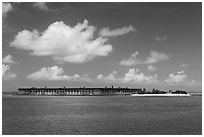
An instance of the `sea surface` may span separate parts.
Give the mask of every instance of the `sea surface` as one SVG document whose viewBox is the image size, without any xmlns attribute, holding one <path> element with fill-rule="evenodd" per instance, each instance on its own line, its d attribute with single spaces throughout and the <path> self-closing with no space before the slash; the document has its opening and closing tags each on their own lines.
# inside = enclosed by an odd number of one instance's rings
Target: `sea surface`
<svg viewBox="0 0 204 137">
<path fill-rule="evenodd" d="M 21 96 L 3 95 L 2 100 L 2 134 L 5 135 L 35 135 L 33 134 L 42 135 L 50 134 L 48 135 L 193 135 L 202 134 L 202 96 L 180 97 L 142 97 L 120 96 L 46 96 Z"/>
</svg>

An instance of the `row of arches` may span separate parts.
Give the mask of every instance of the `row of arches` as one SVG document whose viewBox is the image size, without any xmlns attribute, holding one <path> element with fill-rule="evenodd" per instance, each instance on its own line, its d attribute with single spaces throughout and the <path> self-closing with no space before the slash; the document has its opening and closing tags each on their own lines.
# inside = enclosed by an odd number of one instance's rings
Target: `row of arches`
<svg viewBox="0 0 204 137">
<path fill-rule="evenodd" d="M 135 89 L 130 90 L 126 89 L 83 89 L 78 88 L 74 89 L 32 89 L 28 90 L 27 88 L 27 90 L 21 89 L 19 91 L 20 94 L 25 95 L 97 95 L 108 94 L 125 95 L 136 93 L 139 91 L 137 90 L 133 90 Z"/>
</svg>

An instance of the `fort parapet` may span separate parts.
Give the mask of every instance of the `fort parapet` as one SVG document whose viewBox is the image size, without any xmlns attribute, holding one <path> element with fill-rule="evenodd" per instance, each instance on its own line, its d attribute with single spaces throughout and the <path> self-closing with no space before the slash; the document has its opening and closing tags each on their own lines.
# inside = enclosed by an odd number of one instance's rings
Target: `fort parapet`
<svg viewBox="0 0 204 137">
<path fill-rule="evenodd" d="M 129 95 L 142 92 L 142 89 L 128 88 L 120 88 L 122 87 L 114 88 L 106 88 L 108 87 L 102 88 L 71 88 L 67 87 L 57 88 L 39 87 L 33 87 L 31 88 L 19 88 L 18 91 L 17 95 L 37 95 L 54 96 L 84 96 L 84 95 L 88 96 L 92 96 L 96 95 L 100 96 L 113 95 Z"/>
</svg>

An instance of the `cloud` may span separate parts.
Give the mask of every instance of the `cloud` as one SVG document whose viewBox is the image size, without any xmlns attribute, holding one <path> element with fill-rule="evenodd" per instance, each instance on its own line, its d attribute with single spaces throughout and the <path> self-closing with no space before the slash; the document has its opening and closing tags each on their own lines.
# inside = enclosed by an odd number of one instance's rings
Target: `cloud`
<svg viewBox="0 0 204 137">
<path fill-rule="evenodd" d="M 2 79 L 4 80 L 8 80 L 13 79 L 17 76 L 15 75 L 17 74 L 10 72 L 9 73 L 10 67 L 9 65 L 2 64 Z"/>
<path fill-rule="evenodd" d="M 105 81 L 110 82 L 114 82 L 118 81 L 117 77 L 116 74 L 117 76 L 117 71 L 113 71 L 113 72 L 108 75 L 109 76 L 104 76 L 101 74 L 96 77 L 98 78 L 96 79 Z"/>
<path fill-rule="evenodd" d="M 10 54 L 6 56 L 2 59 L 2 61 L 3 63 L 14 64 L 15 62 L 14 63 L 13 58 Z"/>
<path fill-rule="evenodd" d="M 194 80 L 190 80 L 186 79 L 189 77 L 183 72 L 185 71 L 181 71 L 177 72 L 177 74 L 172 74 L 174 73 L 169 74 L 169 78 L 166 79 L 165 82 L 170 85 L 174 86 L 181 85 L 188 87 L 202 86 L 202 82 L 201 82 Z"/>
<path fill-rule="evenodd" d="M 48 6 L 47 8 L 46 2 L 37 2 L 33 4 L 33 7 L 38 8 L 40 10 L 49 11 Z"/>
<path fill-rule="evenodd" d="M 186 64 L 181 64 L 180 67 L 185 68 L 189 66 Z"/>
<path fill-rule="evenodd" d="M 180 83 L 184 82 L 187 77 L 187 75 L 183 72 L 185 71 L 180 71 L 178 72 L 176 73 L 178 74 L 172 74 L 174 73 L 169 74 L 169 78 L 168 78 L 164 81 L 167 82 L 169 84 L 174 85 L 178 85 Z"/>
<path fill-rule="evenodd" d="M 15 47 L 18 49 L 21 49 L 31 51 L 30 55 L 37 56 L 50 56 L 55 60 L 60 62 L 64 62 L 81 63 L 91 60 L 96 57 L 99 56 L 107 56 L 112 51 L 112 47 L 110 44 L 106 44 L 106 43 L 108 39 L 103 37 L 94 38 L 95 27 L 89 25 L 87 20 L 83 20 L 85 21 L 82 23 L 78 23 L 76 26 L 72 27 L 63 23 L 62 21 L 51 24 L 45 31 L 41 33 L 36 30 L 31 31 L 33 32 L 26 30 L 24 30 L 20 32 L 16 35 L 14 40 L 10 43 L 10 46 Z"/>
<path fill-rule="evenodd" d="M 48 6 L 47 2 L 37 2 L 32 5 L 33 7 L 38 9 L 39 10 L 46 11 L 47 12 L 51 12 L 56 11 L 69 9 L 70 8 L 68 5 L 68 8 L 66 4 L 60 4 L 64 6 L 60 7 L 48 7 Z"/>
<path fill-rule="evenodd" d="M 136 52 L 132 54 L 130 58 L 127 60 L 123 60 L 118 64 L 126 66 L 131 66 L 139 64 L 143 64 L 142 60 L 137 59 L 137 55 L 140 53 L 136 51 Z"/>
<path fill-rule="evenodd" d="M 13 9 L 13 5 L 12 7 L 11 3 L 7 3 L 3 2 L 2 5 L 2 16 L 5 17 L 7 16 L 9 12 Z"/>
<path fill-rule="evenodd" d="M 129 25 L 128 27 L 123 27 L 118 29 L 112 30 L 111 30 L 108 28 L 103 28 L 99 31 L 99 35 L 104 37 L 117 36 L 127 34 L 127 33 L 136 31 L 136 30 L 133 26 Z"/>
<path fill-rule="evenodd" d="M 188 86 L 194 87 L 197 86 L 202 86 L 202 82 L 201 82 L 194 80 L 190 80 L 192 81 L 187 81 L 184 83 Z"/>
<path fill-rule="evenodd" d="M 151 76 L 145 76 L 144 73 L 139 73 L 139 69 L 129 69 L 129 70 L 125 75 L 123 79 L 123 83 L 124 82 L 141 83 L 148 84 L 155 83 L 159 83 L 159 81 L 157 79 L 157 75 Z"/>
<path fill-rule="evenodd" d="M 156 63 L 160 61 L 167 60 L 169 59 L 169 56 L 164 53 L 160 53 L 156 51 L 150 51 L 150 56 L 148 57 L 147 58 L 145 62 L 145 64 Z"/>
<path fill-rule="evenodd" d="M 3 64 L 2 65 L 2 79 L 5 80 L 10 80 L 15 78 L 16 76 L 16 74 L 12 72 L 9 71 L 10 69 L 11 64 L 12 64 L 16 63 L 13 61 L 13 57 L 10 55 L 5 56 L 2 60 L 2 63 L 5 63 Z M 10 65 L 8 65 L 9 63 Z"/>
<path fill-rule="evenodd" d="M 128 69 L 130 70 L 126 73 L 125 73 L 124 77 L 122 77 L 118 78 L 117 75 L 117 71 L 114 71 L 107 76 L 104 76 L 101 74 L 97 76 L 97 79 L 100 80 L 107 82 L 125 83 L 142 83 L 146 84 L 159 83 L 159 81 L 157 79 L 157 75 L 151 76 L 147 76 L 143 74 L 145 73 L 139 73 L 139 69 L 134 69 L 135 68 L 131 69 Z"/>
<path fill-rule="evenodd" d="M 123 60 L 118 64 L 126 66 L 132 66 L 142 64 L 151 64 L 159 62 L 164 60 L 168 60 L 169 58 L 169 56 L 168 55 L 164 53 L 160 53 L 156 51 L 150 51 L 150 56 L 145 59 L 137 59 L 137 55 L 140 53 L 136 51 L 136 52 L 132 54 L 130 58 L 127 60 Z"/>
<path fill-rule="evenodd" d="M 4 76 L 7 70 L 8 71 L 10 69 L 9 65 L 2 64 L 2 76 Z"/>
<path fill-rule="evenodd" d="M 148 68 L 146 68 L 150 71 L 156 71 L 157 69 L 158 68 L 151 65 L 148 65 Z"/>
<path fill-rule="evenodd" d="M 164 41 L 168 39 L 167 36 L 156 36 L 154 39 L 154 40 L 159 41 Z"/>
<path fill-rule="evenodd" d="M 47 68 L 45 67 L 38 71 L 28 75 L 26 78 L 28 79 L 35 80 L 61 80 L 76 81 L 90 81 L 90 79 L 86 77 L 83 77 L 77 74 L 73 75 L 74 76 L 63 75 L 64 72 L 62 67 L 54 66 L 52 67 L 47 67 Z"/>
</svg>

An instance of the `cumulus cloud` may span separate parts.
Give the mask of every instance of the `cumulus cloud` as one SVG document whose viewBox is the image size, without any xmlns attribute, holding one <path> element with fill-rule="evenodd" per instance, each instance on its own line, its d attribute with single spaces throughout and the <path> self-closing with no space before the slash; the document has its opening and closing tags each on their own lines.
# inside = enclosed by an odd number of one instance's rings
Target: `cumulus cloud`
<svg viewBox="0 0 204 137">
<path fill-rule="evenodd" d="M 113 71 L 113 72 L 108 75 L 109 76 L 104 76 L 101 74 L 97 76 L 98 81 L 99 80 L 103 80 L 108 82 L 112 82 L 110 81 L 114 82 L 118 81 L 117 77 L 116 74 L 117 76 L 117 71 Z"/>
<path fill-rule="evenodd" d="M 189 80 L 188 77 L 184 72 L 185 71 L 181 71 L 177 72 L 177 74 L 172 74 L 174 73 L 169 74 L 169 78 L 166 79 L 165 82 L 170 85 L 174 86 L 181 85 L 188 87 L 202 86 L 202 82 L 194 80 Z"/>
<path fill-rule="evenodd" d="M 189 80 L 191 81 L 187 81 L 184 83 L 188 86 L 194 87 L 197 86 L 202 86 L 202 82 L 201 82 L 194 80 Z"/>
<path fill-rule="evenodd" d="M 180 67 L 185 68 L 189 66 L 186 64 L 181 64 Z"/>
<path fill-rule="evenodd" d="M 47 8 L 46 2 L 37 2 L 33 4 L 33 8 L 34 7 L 40 10 L 49 11 L 48 6 Z"/>
<path fill-rule="evenodd" d="M 142 64 L 143 63 L 142 60 L 137 59 L 137 55 L 140 53 L 136 51 L 136 52 L 132 54 L 130 58 L 127 60 L 123 60 L 118 64 L 126 66 L 131 66 L 139 64 Z"/>
<path fill-rule="evenodd" d="M 145 62 L 145 64 L 156 63 L 160 61 L 167 60 L 169 59 L 169 56 L 164 53 L 160 53 L 156 51 L 150 51 L 150 56 L 148 57 L 147 58 Z"/>
<path fill-rule="evenodd" d="M 172 74 L 174 73 L 169 74 L 169 78 L 164 81 L 167 82 L 167 83 L 172 85 L 176 85 L 180 83 L 184 82 L 187 77 L 187 75 L 183 72 L 185 71 L 181 71 L 177 72 L 177 74 Z"/>
<path fill-rule="evenodd" d="M 64 62 L 81 63 L 91 60 L 96 57 L 99 56 L 107 56 L 112 51 L 112 47 L 110 44 L 106 44 L 106 43 L 108 39 L 103 37 L 100 37 L 94 38 L 95 27 L 90 25 L 89 25 L 87 20 L 83 20 L 85 21 L 82 23 L 78 23 L 76 26 L 72 27 L 63 23 L 62 21 L 51 24 L 45 31 L 41 33 L 36 30 L 31 31 L 33 32 L 26 30 L 24 30 L 20 32 L 16 35 L 14 40 L 10 43 L 10 46 L 26 50 L 31 51 L 31 55 L 38 56 L 49 56 L 53 57 L 53 59 L 60 62 Z"/>
<path fill-rule="evenodd" d="M 4 76 L 7 70 L 8 71 L 10 69 L 9 65 L 2 64 L 2 76 Z"/>
<path fill-rule="evenodd" d="M 88 81 L 91 80 L 85 77 L 83 77 L 78 74 L 76 74 L 72 76 L 65 75 L 63 74 L 64 72 L 62 67 L 54 66 L 52 67 L 47 67 L 47 68 L 45 67 L 38 71 L 28 75 L 26 78 L 28 79 L 37 80 L 61 80 L 76 81 Z"/>
<path fill-rule="evenodd" d="M 98 80 L 102 80 L 108 82 L 126 83 L 138 83 L 142 84 L 140 83 L 146 84 L 159 83 L 159 81 L 157 79 L 157 75 L 151 76 L 147 76 L 143 73 L 139 73 L 139 69 L 134 69 L 134 68 L 132 69 L 128 69 L 130 70 L 126 73 L 125 73 L 124 77 L 122 77 L 118 78 L 117 75 L 117 71 L 114 71 L 108 75 L 106 76 L 101 75 L 103 74 L 98 75 L 97 78 Z"/>
<path fill-rule="evenodd" d="M 150 64 L 159 62 L 164 60 L 168 60 L 169 58 L 169 56 L 168 55 L 164 53 L 160 53 L 156 51 L 150 51 L 150 56 L 145 59 L 139 59 L 138 60 L 137 55 L 140 53 L 136 51 L 136 52 L 132 54 L 130 58 L 126 60 L 122 60 L 119 64 L 121 65 L 128 66 L 132 66 L 142 64 Z"/>
<path fill-rule="evenodd" d="M 167 36 L 156 36 L 154 39 L 154 40 L 159 41 L 164 41 L 168 39 Z"/>
<path fill-rule="evenodd" d="M 104 37 L 117 36 L 127 34 L 127 33 L 136 31 L 136 29 L 131 25 L 127 26 L 129 27 L 123 27 L 118 29 L 112 30 L 111 30 L 108 28 L 103 28 L 99 31 L 99 35 Z"/>
<path fill-rule="evenodd" d="M 8 80 L 12 79 L 16 77 L 16 74 L 9 71 L 10 70 L 10 66 L 5 64 L 2 64 L 2 76 L 3 80 Z"/>
<path fill-rule="evenodd" d="M 3 64 L 2 65 L 2 78 L 3 80 L 7 80 L 14 79 L 16 76 L 16 74 L 12 72 L 10 72 L 10 68 L 11 64 L 12 64 L 16 63 L 13 61 L 13 57 L 10 55 L 5 56 L 2 60 L 2 63 L 5 63 Z"/>
<path fill-rule="evenodd" d="M 13 9 L 13 7 L 11 3 L 7 3 L 3 2 L 2 5 L 2 13 L 3 17 L 6 17 L 9 12 Z"/>
<path fill-rule="evenodd" d="M 150 71 L 156 71 L 157 69 L 157 67 L 150 65 L 149 64 L 147 69 Z"/>
<path fill-rule="evenodd" d="M 32 5 L 33 7 L 39 9 L 37 10 L 47 11 L 45 12 L 50 12 L 62 10 L 68 9 L 71 7 L 67 7 L 65 3 L 62 7 L 56 7 L 58 8 L 54 7 L 49 7 L 47 3 L 48 2 L 37 2 Z"/>
<path fill-rule="evenodd" d="M 123 79 L 124 82 L 140 83 L 150 84 L 153 83 L 159 83 L 159 81 L 157 79 L 157 75 L 151 76 L 145 76 L 144 73 L 139 73 L 139 69 L 129 69 L 129 70 L 125 75 Z"/>
<path fill-rule="evenodd" d="M 14 64 L 15 62 L 14 63 L 13 58 L 10 54 L 6 56 L 2 59 L 2 61 L 3 63 Z"/>
</svg>

